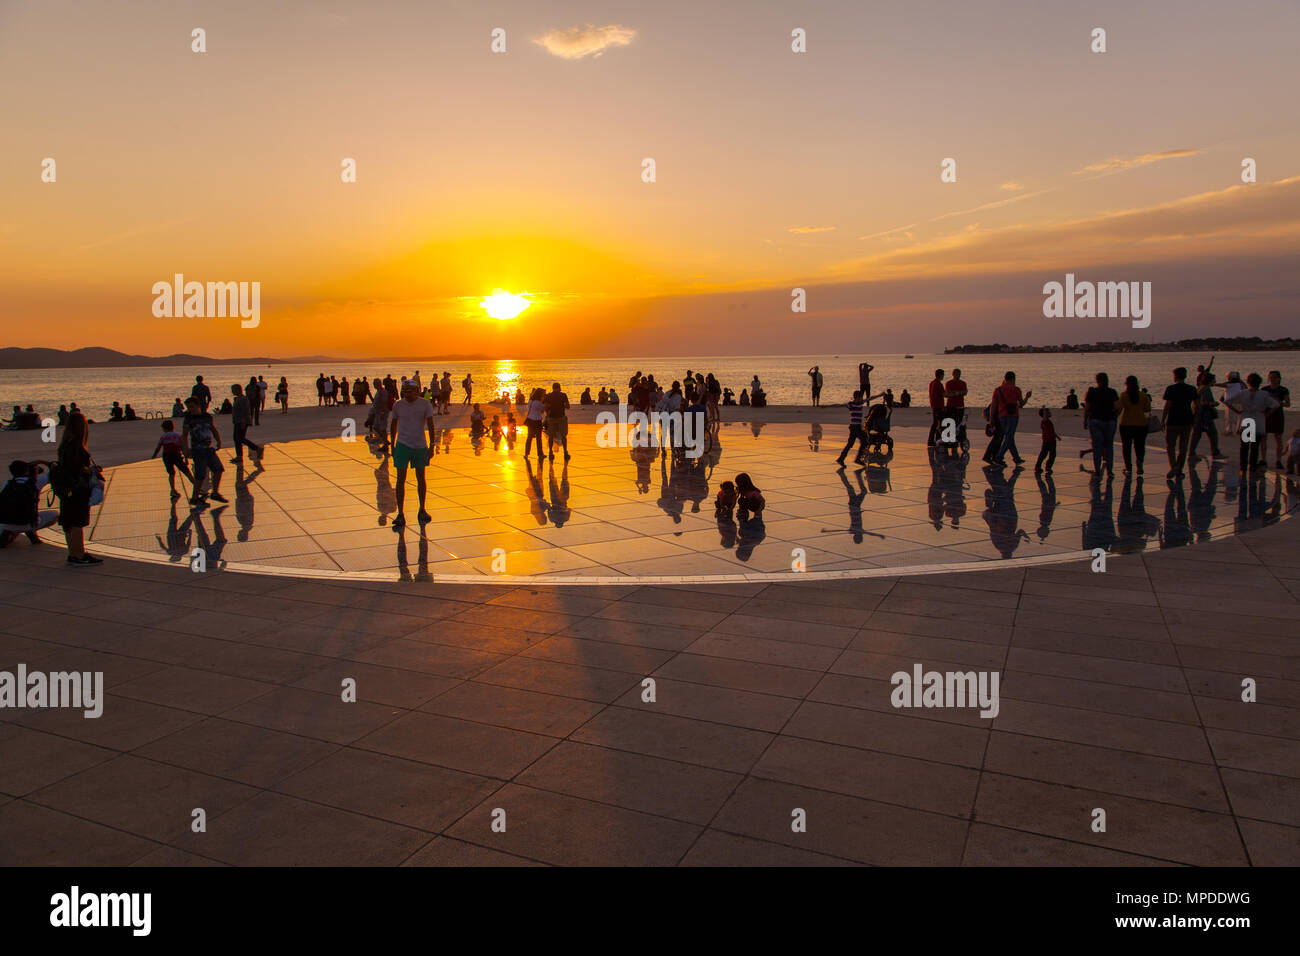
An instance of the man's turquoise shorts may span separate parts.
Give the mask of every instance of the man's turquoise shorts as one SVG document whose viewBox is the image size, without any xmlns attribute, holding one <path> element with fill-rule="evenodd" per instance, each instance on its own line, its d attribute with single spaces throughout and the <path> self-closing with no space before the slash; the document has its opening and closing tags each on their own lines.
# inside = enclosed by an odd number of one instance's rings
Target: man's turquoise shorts
<svg viewBox="0 0 1300 956">
<path fill-rule="evenodd" d="M 394 445 L 392 456 L 394 466 L 399 469 L 410 467 L 421 469 L 427 468 L 429 452 L 428 447 L 413 448 L 399 442 Z"/>
</svg>

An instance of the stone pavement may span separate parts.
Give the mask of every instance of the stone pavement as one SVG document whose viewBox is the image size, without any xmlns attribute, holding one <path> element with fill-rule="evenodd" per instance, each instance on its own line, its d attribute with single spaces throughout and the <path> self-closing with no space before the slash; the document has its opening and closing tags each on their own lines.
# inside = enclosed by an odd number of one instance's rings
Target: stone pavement
<svg viewBox="0 0 1300 956">
<path fill-rule="evenodd" d="M 66 569 L 61 548 L 17 543 L 0 553 L 0 669 L 103 671 L 106 702 L 98 720 L 71 710 L 0 710 L 0 864 L 27 864 L 584 864 L 1293 865 L 1300 857 L 1300 637 L 1300 547 L 1290 521 L 1204 545 L 1113 558 L 1105 575 L 1082 563 L 853 581 L 662 587 L 587 588 L 308 581 L 113 560 L 96 569 Z M 894 709 L 889 676 L 920 663 L 925 669 L 1001 671 L 1000 712 L 991 720 L 970 709 Z M 1242 679 L 1257 681 L 1258 703 L 1242 703 Z M 357 703 L 341 701 L 343 679 L 356 680 Z M 206 833 L 191 832 L 193 809 L 206 811 Z M 655 703 L 642 702 L 642 680 L 655 679 Z M 1106 811 L 1106 832 L 1092 830 L 1094 809 Z M 791 828 L 796 809 L 806 812 L 806 833 Z M 495 809 L 505 810 L 506 832 L 492 830 Z"/>
</svg>

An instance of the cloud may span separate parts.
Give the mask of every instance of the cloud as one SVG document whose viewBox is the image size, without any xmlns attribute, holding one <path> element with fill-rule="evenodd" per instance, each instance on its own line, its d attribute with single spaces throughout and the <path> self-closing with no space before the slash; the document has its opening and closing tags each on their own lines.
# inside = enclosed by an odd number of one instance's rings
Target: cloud
<svg viewBox="0 0 1300 956">
<path fill-rule="evenodd" d="M 788 231 L 794 234 L 806 234 L 830 231 L 834 231 L 837 227 L 831 226 L 799 226 L 797 227 L 791 227 Z"/>
<path fill-rule="evenodd" d="M 590 56 L 599 56 L 609 48 L 629 45 L 638 32 L 634 29 L 613 24 L 602 26 L 587 25 L 555 29 L 532 41 L 542 46 L 550 53 L 564 59 L 575 60 Z"/>
<path fill-rule="evenodd" d="M 1025 187 L 1017 182 L 1009 181 L 1001 184 L 999 189 L 1006 191 L 1017 191 Z"/>
<path fill-rule="evenodd" d="M 829 266 L 827 275 L 881 278 L 923 275 L 1005 272 L 1034 268 L 1077 268 L 1099 262 L 1126 262 L 1133 264 L 1186 261 L 1194 257 L 1257 257 L 1300 254 L 1300 175 L 1270 183 L 1233 186 L 1150 206 L 1117 211 L 1082 219 L 1014 224 L 998 228 L 960 231 L 910 246 Z"/>
<path fill-rule="evenodd" d="M 1116 157 L 1075 170 L 1075 174 L 1090 172 L 1117 171 L 1134 168 L 1167 159 L 1184 157 L 1201 153 L 1202 149 L 1176 149 L 1130 157 Z"/>
</svg>

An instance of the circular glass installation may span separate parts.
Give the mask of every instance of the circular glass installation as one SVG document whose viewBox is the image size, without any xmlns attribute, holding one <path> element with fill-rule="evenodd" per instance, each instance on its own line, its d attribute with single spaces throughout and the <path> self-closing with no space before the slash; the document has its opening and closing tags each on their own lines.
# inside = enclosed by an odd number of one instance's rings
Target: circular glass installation
<svg viewBox="0 0 1300 956">
<path fill-rule="evenodd" d="M 262 465 L 227 466 L 220 489 L 229 501 L 192 509 L 184 497 L 172 502 L 163 467 L 156 459 L 107 468 L 108 490 L 89 535 L 99 551 L 186 565 L 201 550 L 208 568 L 378 579 L 589 584 L 745 580 L 797 575 L 857 577 L 1087 559 L 1097 547 L 1113 554 L 1178 547 L 1228 536 L 1286 518 L 1298 506 L 1295 480 L 1271 471 L 1244 477 L 1231 462 L 1197 461 L 1179 481 L 1165 481 L 1159 451 L 1148 456 L 1151 475 L 1092 479 L 1065 443 L 1053 473 L 990 467 L 960 448 L 935 453 L 897 433 L 842 470 L 836 468 L 845 429 L 823 425 L 726 423 L 696 444 L 697 457 L 619 443 L 617 432 L 594 425 L 570 425 L 571 459 L 524 457 L 523 442 L 470 437 L 464 428 L 444 431 L 427 469 L 426 523 L 420 523 L 415 472 L 406 474 L 406 527 L 395 530 L 397 471 L 382 449 L 364 440 L 316 439 L 268 445 Z M 715 510 L 720 485 L 747 474 L 766 502 L 759 515 Z"/>
</svg>

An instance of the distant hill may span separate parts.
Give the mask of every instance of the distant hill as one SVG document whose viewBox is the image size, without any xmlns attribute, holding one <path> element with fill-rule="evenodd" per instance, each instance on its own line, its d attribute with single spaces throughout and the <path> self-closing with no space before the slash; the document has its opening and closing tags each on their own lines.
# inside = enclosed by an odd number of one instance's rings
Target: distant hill
<svg viewBox="0 0 1300 956">
<path fill-rule="evenodd" d="M 285 358 L 274 358 L 262 356 L 221 359 L 184 353 L 179 353 L 158 357 L 128 354 L 102 347 L 90 347 L 73 350 L 5 347 L 0 349 L 0 369 L 101 368 L 230 365 L 350 364 L 372 362 L 409 362 L 413 359 L 388 357 L 353 359 L 317 355 Z M 486 356 L 440 356 L 444 361 L 486 361 Z"/>
<path fill-rule="evenodd" d="M 158 357 L 128 354 L 102 347 L 89 347 L 69 351 L 49 348 L 26 348 L 0 347 L 0 368 L 15 369 L 122 367 L 154 367 L 208 365 L 252 365 L 283 364 L 284 360 L 261 357 L 223 359 L 180 353 Z"/>
</svg>

